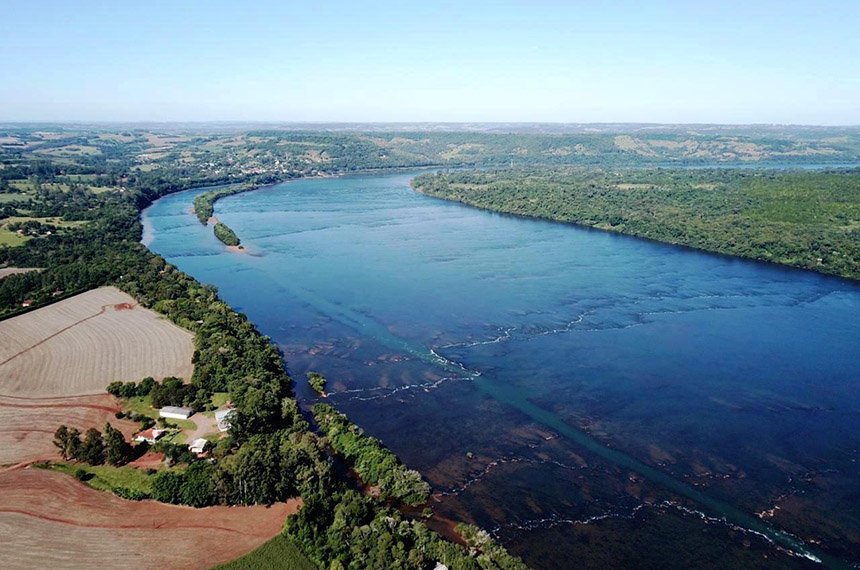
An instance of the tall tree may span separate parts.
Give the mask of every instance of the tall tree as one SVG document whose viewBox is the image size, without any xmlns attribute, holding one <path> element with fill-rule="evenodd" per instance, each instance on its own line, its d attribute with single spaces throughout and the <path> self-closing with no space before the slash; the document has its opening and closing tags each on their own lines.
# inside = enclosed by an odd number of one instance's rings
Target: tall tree
<svg viewBox="0 0 860 570">
<path fill-rule="evenodd" d="M 104 440 L 106 448 L 106 458 L 108 463 L 115 466 L 124 464 L 128 459 L 130 452 L 130 445 L 126 442 L 122 433 L 118 430 L 112 427 L 110 423 L 106 423 L 104 433 Z"/>
<path fill-rule="evenodd" d="M 86 433 L 80 451 L 77 455 L 77 459 L 91 465 L 99 465 L 104 463 L 105 455 L 105 447 L 102 435 L 96 428 L 89 428 Z"/>
</svg>

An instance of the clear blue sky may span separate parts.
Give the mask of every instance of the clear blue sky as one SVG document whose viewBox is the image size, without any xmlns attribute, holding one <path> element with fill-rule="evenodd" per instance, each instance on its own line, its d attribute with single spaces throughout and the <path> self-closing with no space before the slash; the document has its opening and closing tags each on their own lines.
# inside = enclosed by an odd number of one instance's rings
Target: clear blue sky
<svg viewBox="0 0 860 570">
<path fill-rule="evenodd" d="M 0 120 L 177 120 L 674 122 L 860 124 L 860 0 L 630 1 L 423 1 L 236 2 L 183 0 L 131 2 L 25 0 L 4 2 L 0 14 Z"/>
</svg>

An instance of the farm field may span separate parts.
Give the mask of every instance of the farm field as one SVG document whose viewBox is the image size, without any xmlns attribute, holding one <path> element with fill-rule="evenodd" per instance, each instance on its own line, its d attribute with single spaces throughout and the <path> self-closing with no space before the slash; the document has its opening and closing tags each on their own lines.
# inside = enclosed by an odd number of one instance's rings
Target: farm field
<svg viewBox="0 0 860 570">
<path fill-rule="evenodd" d="M 197 509 L 147 501 L 137 502 L 121 499 L 109 493 L 94 490 L 64 474 L 40 469 L 28 468 L 0 473 L 0 535 L 6 537 L 0 544 L 0 567 L 9 570 L 48 568 L 56 570 L 73 570 L 97 567 L 103 570 L 134 568 L 170 568 L 174 570 L 204 570 L 243 556 L 278 534 L 285 518 L 299 508 L 300 502 L 278 503 L 271 507 L 213 507 Z"/>
<path fill-rule="evenodd" d="M 103 393 L 107 384 L 115 380 L 130 381 L 152 376 L 158 379 L 171 375 L 189 379 L 192 372 L 193 335 L 139 306 L 133 298 L 113 287 L 102 287 L 0 323 L 0 395 L 15 397 L 61 397 Z"/>
<path fill-rule="evenodd" d="M 77 428 L 82 432 L 91 427 L 102 430 L 106 422 L 123 432 L 126 437 L 130 437 L 139 426 L 134 422 L 127 420 L 117 420 L 113 414 L 121 409 L 115 398 L 107 394 L 62 398 L 41 398 L 35 399 L 0 397 L 0 468 L 20 463 L 47 459 L 58 460 L 57 449 L 52 443 L 54 431 L 61 424 Z"/>
</svg>

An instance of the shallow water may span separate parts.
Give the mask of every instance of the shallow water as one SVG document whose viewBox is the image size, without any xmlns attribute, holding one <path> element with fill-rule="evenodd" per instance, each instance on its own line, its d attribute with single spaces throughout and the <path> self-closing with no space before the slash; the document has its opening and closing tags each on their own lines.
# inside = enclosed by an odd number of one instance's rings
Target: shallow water
<svg viewBox="0 0 860 570">
<path fill-rule="evenodd" d="M 671 510 L 686 525 L 722 525 L 756 541 L 760 531 L 799 553 L 820 552 L 769 529 L 753 514 L 781 506 L 763 521 L 816 541 L 839 558 L 860 561 L 860 533 L 858 453 L 860 416 L 860 286 L 839 279 L 553 223 L 499 215 L 421 196 L 407 186 L 414 173 L 300 180 L 221 199 L 215 214 L 237 232 L 250 253 L 230 253 L 189 212 L 196 190 L 164 197 L 144 213 L 148 246 L 199 280 L 217 285 L 223 297 L 284 349 L 301 400 L 307 404 L 315 400 L 302 378 L 307 370 L 318 370 L 329 378 L 330 401 L 427 477 L 438 492 L 438 513 L 489 528 L 535 567 L 558 567 L 552 556 L 589 554 L 602 547 L 582 543 L 593 527 L 615 537 L 626 520 L 654 531 L 656 540 L 674 541 L 643 510 Z M 700 567 L 709 567 L 723 540 L 747 557 L 740 539 L 710 535 Z M 607 563 L 597 554 L 593 566 Z"/>
</svg>

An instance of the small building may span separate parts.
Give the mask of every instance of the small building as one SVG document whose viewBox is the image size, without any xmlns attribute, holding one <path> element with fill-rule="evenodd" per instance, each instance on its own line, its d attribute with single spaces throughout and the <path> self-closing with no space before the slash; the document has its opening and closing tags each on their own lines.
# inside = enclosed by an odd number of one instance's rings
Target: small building
<svg viewBox="0 0 860 570">
<path fill-rule="evenodd" d="M 56 297 L 60 296 L 64 294 L 64 290 L 57 290 L 52 293 L 52 297 Z"/>
<path fill-rule="evenodd" d="M 23 302 L 22 303 L 22 307 L 29 307 L 35 302 L 31 299 L 28 299 Z"/>
<path fill-rule="evenodd" d="M 153 444 L 162 436 L 165 430 L 153 428 L 151 428 L 140 432 L 134 437 L 135 441 L 140 442 L 145 442 Z"/>
<path fill-rule="evenodd" d="M 235 413 L 235 409 L 227 409 L 223 410 L 219 410 L 215 412 L 215 417 L 218 427 L 221 432 L 225 432 L 229 430 L 230 426 L 230 417 Z"/>
<path fill-rule="evenodd" d="M 208 441 L 202 438 L 198 438 L 191 442 L 189 449 L 192 453 L 199 454 L 203 453 L 206 445 Z"/>
<path fill-rule="evenodd" d="M 179 419 L 187 419 L 195 412 L 191 408 L 168 406 L 164 406 L 159 411 L 159 416 L 164 418 Z"/>
<path fill-rule="evenodd" d="M 446 566 L 440 562 L 437 562 L 437 564 L 434 569 L 435 570 L 448 570 L 447 566 Z"/>
</svg>

